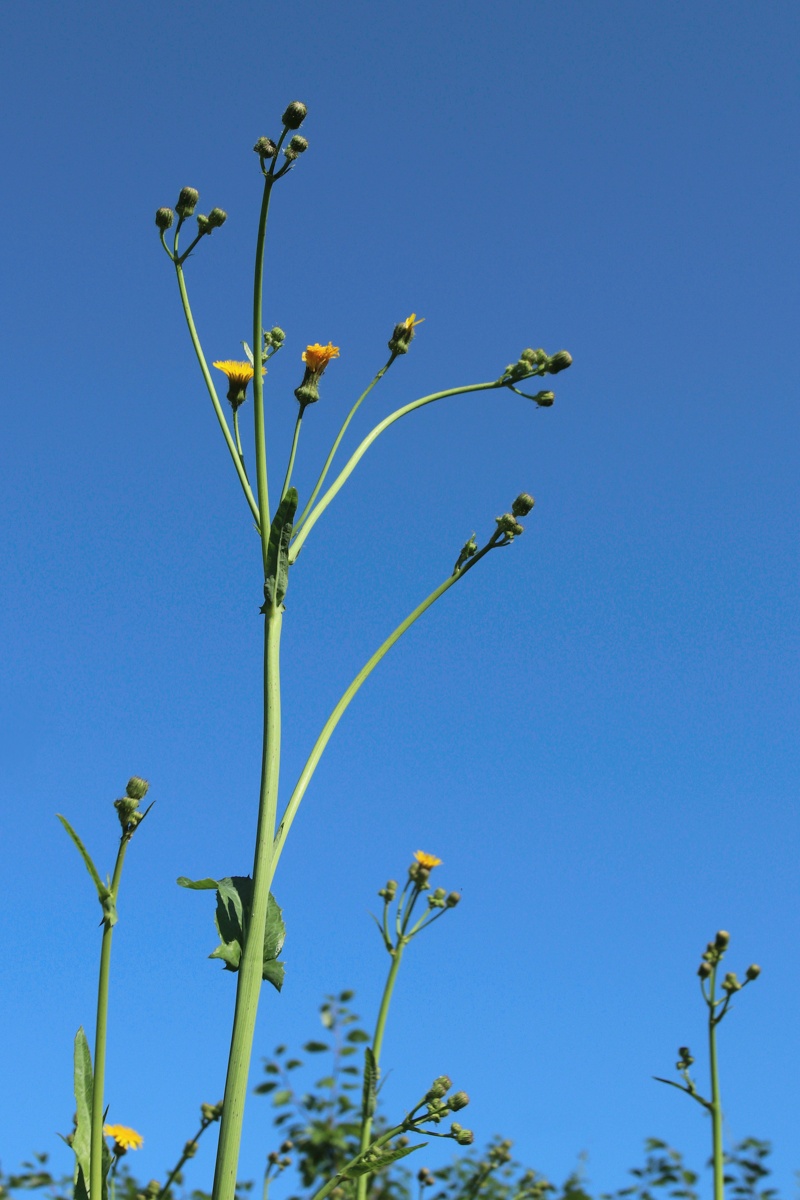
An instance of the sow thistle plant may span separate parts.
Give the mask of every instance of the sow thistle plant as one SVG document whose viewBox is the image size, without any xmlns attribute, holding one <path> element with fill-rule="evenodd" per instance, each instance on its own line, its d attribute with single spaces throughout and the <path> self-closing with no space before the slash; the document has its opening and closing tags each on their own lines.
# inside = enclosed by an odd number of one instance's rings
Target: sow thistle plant
<svg viewBox="0 0 800 1200">
<path fill-rule="evenodd" d="M 204 1113 L 201 1132 L 221 1117 L 212 1200 L 234 1200 L 246 1094 L 260 991 L 265 979 L 280 991 L 285 971 L 280 956 L 285 934 L 282 912 L 271 892 L 276 869 L 298 809 L 329 739 L 357 690 L 395 643 L 448 590 L 463 580 L 489 553 L 514 543 L 534 505 L 533 496 L 522 492 L 479 540 L 474 533 L 462 545 L 448 574 L 386 638 L 350 683 L 324 724 L 280 816 L 278 810 L 281 751 L 281 634 L 291 570 L 313 530 L 375 441 L 397 421 L 432 403 L 477 392 L 511 391 L 546 409 L 554 402 L 552 390 L 526 391 L 529 382 L 562 372 L 572 364 L 569 353 L 527 349 L 489 381 L 457 385 L 413 400 L 380 419 L 334 472 L 335 457 L 358 410 L 389 369 L 410 350 L 422 320 L 415 312 L 393 324 L 387 346 L 388 356 L 345 416 L 308 496 L 301 499 L 292 481 L 305 413 L 320 401 L 324 374 L 341 353 L 331 342 L 309 342 L 298 356 L 295 426 L 279 490 L 269 490 L 265 391 L 270 362 L 290 341 L 281 327 L 263 328 L 263 299 L 266 232 L 272 192 L 306 153 L 309 143 L 298 131 L 306 117 L 306 105 L 295 101 L 286 108 L 279 137 L 260 136 L 254 146 L 263 183 L 255 251 L 252 321 L 242 360 L 219 357 L 209 363 L 193 318 L 184 269 L 203 241 L 225 225 L 228 215 L 219 207 L 198 214 L 199 192 L 184 186 L 174 208 L 159 207 L 154 218 L 161 244 L 172 266 L 188 331 L 201 373 L 260 543 L 264 627 L 262 763 L 252 873 L 219 879 L 177 880 L 185 888 L 215 891 L 219 946 L 210 954 L 238 976 L 223 1102 Z M 422 1145 L 405 1141 L 421 1131 L 468 1145 L 473 1135 L 455 1120 L 445 1132 L 440 1124 L 467 1104 L 466 1092 L 453 1092 L 449 1078 L 439 1075 L 407 1113 L 393 1125 L 376 1131 L 374 1114 L 385 1021 L 402 956 L 410 941 L 457 903 L 457 894 L 431 889 L 428 880 L 439 859 L 419 851 L 402 889 L 392 884 L 383 889 L 384 909 L 379 925 L 390 963 L 385 991 L 363 1070 L 361 1120 L 356 1154 L 314 1193 L 315 1200 L 346 1184 L 363 1200 L 369 1177 Z M 104 914 L 93 1064 L 82 1029 L 75 1045 L 76 1125 L 70 1140 L 76 1158 L 75 1200 L 105 1200 L 110 1172 L 125 1151 L 136 1146 L 139 1134 L 123 1125 L 106 1125 L 104 1085 L 111 943 L 124 851 L 145 814 L 138 807 L 149 785 L 137 777 L 116 806 L 124 830 L 113 876 L 104 884 L 77 833 L 62 819 L 93 879 Z M 245 452 L 239 415 L 252 395 L 253 457 Z M 214 379 L 226 379 L 227 414 Z M 154 1183 L 145 1194 L 159 1200 L 165 1190 Z M 196 1138 L 187 1143 L 180 1164 L 195 1152 Z"/>
</svg>

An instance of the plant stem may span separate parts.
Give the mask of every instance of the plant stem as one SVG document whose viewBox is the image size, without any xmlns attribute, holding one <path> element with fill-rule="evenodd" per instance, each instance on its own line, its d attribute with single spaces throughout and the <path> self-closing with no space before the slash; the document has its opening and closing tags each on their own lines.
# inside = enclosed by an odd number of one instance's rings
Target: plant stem
<svg viewBox="0 0 800 1200">
<path fill-rule="evenodd" d="M 163 1200 L 167 1193 L 172 1183 L 176 1178 L 186 1163 L 192 1155 L 188 1154 L 185 1148 L 181 1156 L 157 1194 L 156 1200 Z M 203 1121 L 194 1137 L 189 1144 L 197 1143 L 204 1132 L 212 1122 L 208 1121 Z"/>
<path fill-rule="evenodd" d="M 299 531 L 300 526 L 304 523 L 307 514 L 311 509 L 326 477 L 339 446 L 350 423 L 361 404 L 384 375 L 396 358 L 396 354 L 393 353 L 385 365 L 380 369 L 371 382 L 352 407 L 341 428 L 327 457 L 319 477 L 303 510 L 295 524 L 295 531 Z"/>
<path fill-rule="evenodd" d="M 714 1185 L 714 1200 L 724 1200 L 724 1162 L 722 1128 L 723 1117 L 721 1104 L 716 1037 L 716 1028 L 718 1021 L 716 1015 L 715 988 L 717 964 L 713 964 L 709 984 L 709 1051 L 711 1086 L 712 1154 Z"/>
<path fill-rule="evenodd" d="M 357 1164 L 362 1155 L 361 1150 L 335 1175 L 314 1193 L 310 1200 L 323 1200 L 344 1176 L 347 1171 Z M 386 1144 L 399 1134 L 403 1133 L 409 1127 L 405 1122 L 392 1128 L 375 1140 L 371 1146 L 378 1148 Z"/>
<path fill-rule="evenodd" d="M 232 437 L 211 376 L 198 336 L 189 302 L 182 265 L 176 262 L 176 273 L 183 309 L 193 346 L 221 429 L 227 445 L 248 504 L 256 522 L 256 527 L 260 529 L 260 518 L 259 509 L 253 494 L 237 447 Z M 270 522 L 267 518 L 267 530 Z M 254 383 L 258 376 L 256 371 Z"/>
<path fill-rule="evenodd" d="M 449 389 L 422 397 L 395 411 L 377 425 L 373 429 L 360 444 L 337 477 L 314 508 L 308 513 L 302 528 L 293 541 L 290 556 L 290 563 L 295 561 L 305 539 L 319 517 L 341 488 L 367 450 L 382 432 L 400 418 L 421 407 L 447 397 L 486 390 L 495 390 L 505 385 L 500 380 Z"/>
<path fill-rule="evenodd" d="M 391 953 L 392 960 L 381 1000 L 373 1038 L 372 1050 L 377 1081 L 379 1075 L 380 1055 L 389 1008 L 406 941 L 404 938 L 400 938 Z M 372 1132 L 373 1118 L 365 1109 L 362 1115 L 359 1152 L 364 1153 L 369 1146 Z M 358 1176 L 357 1185 L 357 1200 L 366 1200 L 369 1177 L 368 1173 Z"/>
<path fill-rule="evenodd" d="M 253 874 L 252 906 L 238 976 L 236 1000 L 213 1189 L 213 1200 L 234 1200 L 240 1144 L 249 1070 L 263 969 L 263 950 L 269 895 L 276 859 L 273 852 L 279 776 L 281 724 L 280 678 L 280 640 L 282 621 L 282 606 L 271 605 L 266 614 L 264 664 L 264 730 L 259 811 Z"/>
<path fill-rule="evenodd" d="M 263 377 L 261 373 L 263 337 L 263 289 L 264 255 L 267 220 L 273 182 L 273 175 L 268 173 L 265 177 L 257 237 L 254 277 L 253 308 L 253 346 L 254 366 L 253 389 L 256 457 L 256 481 L 259 510 L 264 515 L 261 530 L 264 567 L 266 572 L 268 537 L 270 525 L 270 513 L 268 489 L 264 410 Z"/>
<path fill-rule="evenodd" d="M 280 497 L 282 502 L 290 485 L 291 477 L 295 460 L 302 420 L 304 413 L 304 406 L 301 405 L 296 421 L 291 448 L 287 469 Z"/>
<path fill-rule="evenodd" d="M 103 1184 L 103 1146 L 104 1086 L 106 1062 L 107 1026 L 111 953 L 113 930 L 113 923 L 105 917 L 103 925 L 98 985 L 98 992 L 95 1037 L 91 1124 L 89 1197 L 93 1200 L 102 1200 Z M 121 838 L 110 888 L 113 901 L 117 899 L 125 855 L 130 836 L 124 833 Z"/>
</svg>

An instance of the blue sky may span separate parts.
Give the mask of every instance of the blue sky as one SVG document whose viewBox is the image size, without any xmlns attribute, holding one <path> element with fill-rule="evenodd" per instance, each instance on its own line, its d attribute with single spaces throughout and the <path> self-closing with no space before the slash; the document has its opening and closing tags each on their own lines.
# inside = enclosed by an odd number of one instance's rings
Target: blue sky
<svg viewBox="0 0 800 1200">
<path fill-rule="evenodd" d="M 414 946 L 400 982 L 385 1050 L 388 1102 L 399 1110 L 444 1070 L 473 1095 L 468 1119 L 480 1140 L 502 1131 L 523 1161 L 558 1179 L 586 1152 L 589 1181 L 600 1191 L 622 1186 L 648 1134 L 678 1144 L 697 1167 L 707 1158 L 708 1127 L 694 1105 L 652 1081 L 688 1042 L 705 1070 L 697 956 L 717 927 L 731 930 L 730 969 L 764 968 L 721 1029 L 727 1136 L 772 1138 L 777 1183 L 788 1194 L 798 1157 L 797 543 L 798 15 L 794 4 L 531 2 L 273 5 L 28 3 L 3 16 L 8 311 L 0 329 L 7 371 L 3 473 L 3 871 L 7 892 L 1 996 L 8 1079 L 0 1156 L 7 1168 L 34 1149 L 53 1149 L 71 1121 L 71 1038 L 93 1019 L 98 915 L 90 884 L 53 814 L 64 811 L 107 871 L 115 853 L 113 801 L 132 772 L 149 777 L 157 804 L 129 854 L 115 944 L 108 1094 L 110 1117 L 145 1134 L 137 1169 L 157 1177 L 194 1129 L 198 1104 L 221 1095 L 233 980 L 204 957 L 214 946 L 211 897 L 177 890 L 173 879 L 248 871 L 259 766 L 261 603 L 258 546 L 194 362 L 152 214 L 188 183 L 230 217 L 187 266 L 196 316 L 209 358 L 235 358 L 249 330 L 251 260 L 260 191 L 254 139 L 275 133 L 288 100 L 307 102 L 309 152 L 275 193 L 264 314 L 289 336 L 267 379 L 273 476 L 286 458 L 305 343 L 331 340 L 342 349 L 305 424 L 295 481 L 306 496 L 343 414 L 383 360 L 391 326 L 414 310 L 427 320 L 361 415 L 351 443 L 393 408 L 433 389 L 494 378 L 526 346 L 571 350 L 575 366 L 555 379 L 556 404 L 546 411 L 505 393 L 442 402 L 400 423 L 374 448 L 311 535 L 293 574 L 284 638 L 286 795 L 337 695 L 384 637 L 446 574 L 470 531 L 484 532 L 523 488 L 538 499 L 524 538 L 482 564 L 419 623 L 360 693 L 332 742 L 295 826 L 274 888 L 288 920 L 286 988 L 263 998 L 256 1054 L 310 1037 L 322 994 L 353 986 L 362 1017 L 371 1022 L 386 964 L 368 913 L 385 878 L 400 875 L 418 847 L 441 856 L 440 883 L 463 892 L 462 906 Z M 242 1175 L 256 1174 L 268 1149 L 269 1105 L 250 1102 Z M 193 1164 L 192 1184 L 210 1179 L 210 1147 Z"/>
</svg>

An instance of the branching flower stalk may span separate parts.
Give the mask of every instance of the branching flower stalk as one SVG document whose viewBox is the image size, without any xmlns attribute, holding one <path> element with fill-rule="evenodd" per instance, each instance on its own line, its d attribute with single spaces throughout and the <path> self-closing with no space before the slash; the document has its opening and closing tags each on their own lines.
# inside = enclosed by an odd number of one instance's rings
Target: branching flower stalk
<svg viewBox="0 0 800 1200">
<path fill-rule="evenodd" d="M 229 385 L 227 397 L 233 411 L 233 430 L 226 420 L 193 319 L 183 267 L 194 248 L 227 220 L 223 209 L 196 216 L 198 233 L 185 251 L 179 249 L 179 233 L 199 202 L 197 189 L 183 188 L 174 210 L 161 207 L 155 215 L 162 246 L 174 265 L 182 307 L 195 353 L 224 438 L 260 538 L 264 588 L 263 731 L 260 791 L 252 879 L 233 876 L 224 880 L 179 881 L 188 887 L 217 887 L 217 920 L 223 943 L 214 956 L 222 957 L 228 969 L 239 971 L 212 1200 L 234 1200 L 245 1099 L 261 982 L 265 977 L 280 988 L 283 968 L 276 960 L 283 937 L 282 920 L 269 890 L 292 822 L 330 736 L 361 685 L 393 645 L 426 610 L 492 550 L 508 545 L 524 531 L 519 519 L 532 511 L 533 499 L 524 492 L 496 522 L 496 529 L 480 549 L 473 535 L 462 548 L 451 574 L 403 621 L 370 658 L 341 697 L 318 737 L 276 828 L 281 746 L 280 639 L 289 571 L 317 520 L 338 494 L 369 447 L 400 418 L 445 397 L 506 388 L 548 408 L 553 402 L 553 392 L 524 393 L 517 384 L 566 369 L 572 361 L 566 350 L 550 356 L 543 350 L 526 350 L 494 380 L 435 392 L 405 405 L 379 422 L 362 441 L 324 494 L 322 488 L 340 445 L 358 408 L 397 359 L 407 353 L 421 320 L 414 314 L 396 324 L 388 343 L 390 357 L 352 407 L 343 423 L 298 520 L 298 494 L 291 482 L 305 410 L 319 400 L 319 383 L 327 367 L 340 351 L 330 343 L 308 345 L 303 355 L 304 375 L 294 394 L 300 406 L 282 486 L 273 516 L 270 508 L 264 392 L 265 363 L 284 345 L 285 333 L 280 329 L 263 330 L 263 297 L 267 219 L 274 185 L 288 174 L 309 144 L 297 132 L 306 115 L 305 105 L 295 101 L 284 111 L 279 139 L 260 137 L 255 145 L 264 182 L 256 243 L 253 288 L 252 350 L 243 342 L 249 362 L 219 361 L 212 364 L 226 375 Z M 252 379 L 254 420 L 255 492 L 250 485 L 237 414 Z M 411 900 L 398 939 L 397 967 L 404 943 L 418 928 L 408 928 Z M 171 250 L 164 236 L 178 217 Z M 379 1051 L 385 1011 L 375 1040 Z M 369 1128 L 362 1149 L 368 1150 Z"/>
<path fill-rule="evenodd" d="M 712 1160 L 714 1200 L 724 1200 L 725 1170 L 725 1157 L 723 1143 L 723 1113 L 721 1099 L 717 1042 L 717 1028 L 729 1009 L 733 996 L 760 976 L 761 970 L 757 964 L 752 964 L 747 968 L 744 981 L 740 982 L 735 972 L 726 972 L 718 991 L 717 982 L 719 966 L 729 945 L 730 935 L 726 930 L 719 930 L 714 941 L 708 943 L 698 970 L 701 992 L 708 1011 L 709 1074 L 711 1095 L 709 1100 L 700 1094 L 689 1071 L 694 1061 L 688 1046 L 679 1046 L 676 1068 L 682 1078 L 682 1083 L 658 1077 L 657 1081 L 673 1086 L 693 1099 L 710 1114 L 712 1127 Z"/>
<path fill-rule="evenodd" d="M 390 907 L 397 897 L 397 882 L 391 879 L 378 893 L 384 900 L 382 921 L 376 921 L 391 961 L 378 1012 L 372 1044 L 365 1052 L 365 1070 L 359 1152 L 365 1154 L 371 1142 L 377 1083 L 380 1075 L 380 1060 L 386 1024 L 394 988 L 405 948 L 417 934 L 459 903 L 460 895 L 456 892 L 446 893 L 445 889 L 439 887 L 429 895 L 426 907 L 413 926 L 411 922 L 416 903 L 424 893 L 430 891 L 429 877 L 432 870 L 441 864 L 441 860 L 433 855 L 417 850 L 396 906 L 393 937 L 389 928 Z M 369 1174 L 360 1174 L 357 1184 L 357 1200 L 366 1200 L 369 1181 Z"/>
</svg>

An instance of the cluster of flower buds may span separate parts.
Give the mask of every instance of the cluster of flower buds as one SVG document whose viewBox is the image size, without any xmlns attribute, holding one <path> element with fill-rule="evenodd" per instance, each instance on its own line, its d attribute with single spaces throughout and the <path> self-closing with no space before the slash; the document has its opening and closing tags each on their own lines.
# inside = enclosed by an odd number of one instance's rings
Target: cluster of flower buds
<svg viewBox="0 0 800 1200">
<path fill-rule="evenodd" d="M 532 496 L 526 493 L 521 493 L 512 504 L 511 512 L 503 514 L 495 519 L 498 529 L 498 533 L 502 535 L 504 540 L 501 544 L 507 544 L 524 532 L 524 527 L 520 522 L 518 518 L 528 515 L 533 509 L 535 502 Z"/>
<path fill-rule="evenodd" d="M 158 1180 L 152 1179 L 146 1186 L 143 1192 L 137 1193 L 137 1200 L 155 1200 L 162 1190 L 162 1186 Z"/>
<path fill-rule="evenodd" d="M 221 1117 L 223 1109 L 223 1102 L 219 1101 L 216 1105 L 212 1105 L 205 1103 L 200 1105 L 202 1122 L 204 1126 L 218 1121 Z"/>
<path fill-rule="evenodd" d="M 453 1086 L 450 1077 L 445 1074 L 435 1079 L 425 1096 L 426 1115 L 424 1119 L 438 1124 L 447 1115 L 458 1112 L 469 1104 L 469 1095 L 464 1091 L 457 1091 L 448 1097 L 448 1093 Z M 460 1125 L 455 1130 L 454 1135 L 460 1144 L 471 1144 L 472 1138 L 471 1131 L 464 1130 Z M 470 1140 L 459 1140 L 459 1135 L 468 1134 Z"/>
<path fill-rule="evenodd" d="M 454 567 L 454 574 L 461 570 L 463 565 L 478 552 L 478 545 L 475 539 L 475 533 L 473 532 L 468 540 L 461 549 L 459 556 Z"/>
<path fill-rule="evenodd" d="M 145 815 L 139 811 L 140 801 L 146 796 L 149 786 L 148 782 L 141 778 L 134 776 L 127 783 L 125 796 L 114 801 L 114 806 L 117 811 L 124 835 L 131 836 Z"/>
<path fill-rule="evenodd" d="M 379 890 L 378 895 L 384 899 L 387 904 L 392 902 L 395 898 L 398 887 L 397 881 L 393 880 L 388 880 L 385 887 Z"/>
<path fill-rule="evenodd" d="M 440 909 L 453 908 L 460 902 L 461 898 L 460 893 L 454 891 L 447 893 L 444 888 L 436 888 L 428 898 L 427 902 L 430 908 L 436 908 Z"/>
<path fill-rule="evenodd" d="M 717 932 L 713 942 L 708 942 L 697 972 L 702 981 L 709 978 L 716 967 L 722 959 L 729 945 L 731 935 L 723 929 Z M 735 972 L 727 972 L 720 987 L 727 993 L 729 999 L 746 984 L 757 979 L 761 972 L 761 968 L 756 964 L 750 964 L 746 971 L 745 983 L 740 982 Z"/>
<path fill-rule="evenodd" d="M 155 223 L 162 236 L 173 224 L 175 213 L 179 216 L 181 222 L 193 215 L 199 200 L 199 193 L 196 188 L 184 187 L 181 191 L 174 211 L 167 207 L 162 207 L 157 210 L 155 216 Z M 200 214 L 196 217 L 198 228 L 198 239 L 203 236 L 211 234 L 215 228 L 221 227 L 227 219 L 227 212 L 215 206 L 208 215 Z"/>
<path fill-rule="evenodd" d="M 286 109 L 282 117 L 284 131 L 289 130 L 293 131 L 298 129 L 307 115 L 307 106 L 301 102 L 295 100 Z M 263 136 L 258 138 L 253 147 L 254 152 L 259 155 L 262 170 L 266 175 L 265 164 L 271 160 L 275 159 L 278 153 L 278 145 L 269 137 Z M 295 134 L 283 151 L 283 156 L 287 161 L 280 174 L 284 173 L 299 156 L 307 150 L 308 142 L 303 136 Z M 275 172 L 273 163 L 270 173 Z"/>
<path fill-rule="evenodd" d="M 691 1054 L 689 1048 L 685 1046 L 681 1046 L 678 1050 L 679 1059 L 676 1063 L 676 1068 L 681 1071 L 687 1071 L 695 1061 L 694 1057 Z"/>
<path fill-rule="evenodd" d="M 428 881 L 431 871 L 437 866 L 441 865 L 442 860 L 435 856 L 418 850 L 414 856 L 414 860 L 409 867 L 408 874 L 410 879 L 421 890 L 426 890 L 429 886 Z"/>
<path fill-rule="evenodd" d="M 549 355 L 542 349 L 527 348 L 522 352 L 518 361 L 507 366 L 501 378 L 502 382 L 511 386 L 528 378 L 550 374 L 556 374 L 568 368 L 573 361 L 569 352 L 562 350 L 553 355 Z M 542 391 L 530 397 L 541 407 L 548 407 L 552 405 L 555 397 L 553 391 Z"/>
<path fill-rule="evenodd" d="M 435 1177 L 428 1167 L 423 1167 L 418 1170 L 416 1178 L 422 1188 L 432 1186 L 436 1183 Z"/>
</svg>

